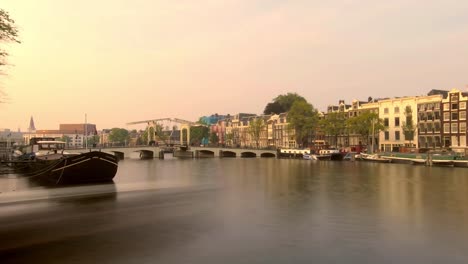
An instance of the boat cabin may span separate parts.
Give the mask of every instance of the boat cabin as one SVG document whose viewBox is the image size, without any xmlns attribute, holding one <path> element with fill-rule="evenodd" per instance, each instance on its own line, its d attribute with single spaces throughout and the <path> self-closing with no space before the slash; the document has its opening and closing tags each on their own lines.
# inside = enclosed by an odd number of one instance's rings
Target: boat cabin
<svg viewBox="0 0 468 264">
<path fill-rule="evenodd" d="M 65 148 L 66 142 L 62 141 L 55 140 L 54 138 L 31 138 L 30 143 L 30 145 L 26 147 L 26 153 L 33 153 L 37 156 L 53 154 L 58 153 L 62 153 Z"/>
</svg>

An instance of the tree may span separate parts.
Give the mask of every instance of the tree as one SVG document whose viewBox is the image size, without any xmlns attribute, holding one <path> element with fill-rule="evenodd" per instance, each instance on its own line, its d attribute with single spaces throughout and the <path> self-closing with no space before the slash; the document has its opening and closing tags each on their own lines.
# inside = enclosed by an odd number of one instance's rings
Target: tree
<svg viewBox="0 0 468 264">
<path fill-rule="evenodd" d="M 9 16 L 8 12 L 2 9 L 0 9 L 0 43 L 11 42 L 21 43 L 20 42 L 18 38 L 18 31 L 15 25 L 15 21 Z M 0 48 L 0 66 L 6 65 L 5 58 L 8 54 L 6 51 Z"/>
<path fill-rule="evenodd" d="M 379 119 L 378 114 L 373 112 L 367 111 L 363 111 L 358 115 L 354 117 L 349 118 L 346 122 L 349 130 L 359 135 L 360 135 L 361 139 L 367 143 L 365 144 L 369 144 L 369 137 L 372 135 L 372 141 L 375 134 L 381 131 L 386 130 L 382 119 Z"/>
<path fill-rule="evenodd" d="M 295 131 L 295 135 L 297 144 L 301 147 L 307 145 L 309 137 L 314 133 L 317 127 L 318 123 L 318 112 L 312 105 L 305 101 L 297 100 L 293 104 L 288 114 L 287 118 L 289 123 L 289 127 Z"/>
<path fill-rule="evenodd" d="M 219 139 L 218 135 L 214 132 L 213 131 L 210 135 L 210 143 L 213 144 L 217 145 L 219 143 Z"/>
<path fill-rule="evenodd" d="M 412 142 L 414 139 L 415 134 L 416 130 L 416 126 L 413 122 L 412 117 L 412 110 L 411 106 L 407 105 L 405 108 L 404 114 L 406 118 L 404 119 L 407 119 L 403 122 L 402 126 L 405 138 L 405 140 L 407 140 L 409 141 L 409 145 L 412 146 Z"/>
<path fill-rule="evenodd" d="M 5 43 L 11 42 L 20 43 L 20 42 L 18 38 L 18 31 L 15 25 L 15 21 L 9 16 L 8 12 L 0 8 L 0 44 Z M 1 66 L 7 65 L 6 64 L 6 58 L 8 54 L 5 50 L 0 47 L 0 73 L 1 71 Z M 0 103 L 3 101 L 1 97 L 5 95 L 4 93 L 0 91 Z"/>
<path fill-rule="evenodd" d="M 266 108 L 265 106 L 264 114 L 267 115 L 272 113 L 277 114 L 289 111 L 294 103 L 294 102 L 299 101 L 307 102 L 305 98 L 301 96 L 296 93 L 288 93 L 284 95 L 280 95 L 273 99 L 273 102 L 267 104 Z"/>
<path fill-rule="evenodd" d="M 324 119 L 320 120 L 319 125 L 322 131 L 327 135 L 334 139 L 334 145 L 337 146 L 338 144 L 338 136 L 343 134 L 346 128 L 346 117 L 344 113 L 340 112 L 333 112 L 328 114 L 327 114 Z"/>
<path fill-rule="evenodd" d="M 115 143 L 121 143 L 119 144 L 126 143 L 129 139 L 129 133 L 126 129 L 120 128 L 112 128 L 109 134 L 109 141 Z"/>
<path fill-rule="evenodd" d="M 233 146 L 234 144 L 234 135 L 231 131 L 231 133 L 226 133 L 225 137 L 227 145 L 229 146 Z"/>
<path fill-rule="evenodd" d="M 256 143 L 256 147 L 259 148 L 259 141 L 261 134 L 261 133 L 265 127 L 265 124 L 262 118 L 252 118 L 249 122 L 249 124 L 248 131 L 252 138 L 255 142 Z"/>
<path fill-rule="evenodd" d="M 190 144 L 195 145 L 201 145 L 202 143 L 203 138 L 208 138 L 209 134 L 209 129 L 207 126 L 203 126 L 201 125 L 199 126 L 191 126 L 190 129 Z"/>
<path fill-rule="evenodd" d="M 71 138 L 69 136 L 65 135 L 64 135 L 60 138 L 59 139 L 59 140 L 65 142 L 67 147 L 68 145 L 69 147 L 69 144 L 71 140 Z"/>
<path fill-rule="evenodd" d="M 271 102 L 267 104 L 263 112 L 265 115 L 272 114 L 279 114 L 285 112 L 286 112 L 282 106 L 278 102 L 274 101 L 276 102 Z"/>
<path fill-rule="evenodd" d="M 164 134 L 163 126 L 160 124 L 156 124 L 154 130 L 154 135 L 159 139 L 163 141 L 165 145 L 169 145 L 167 141 L 169 138 L 169 134 L 168 136 L 165 132 Z M 181 135 L 182 137 L 182 132 Z M 150 135 L 152 135 L 151 133 Z"/>
<path fill-rule="evenodd" d="M 93 147 L 97 146 L 97 145 L 99 142 L 100 137 L 98 135 L 95 135 L 88 137 L 87 142 L 87 144 L 90 148 L 91 146 Z"/>
</svg>

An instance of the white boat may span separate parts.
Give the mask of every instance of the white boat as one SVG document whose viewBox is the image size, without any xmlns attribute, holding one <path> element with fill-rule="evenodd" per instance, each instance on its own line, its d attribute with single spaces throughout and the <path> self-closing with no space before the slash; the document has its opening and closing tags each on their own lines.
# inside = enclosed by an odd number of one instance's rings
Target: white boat
<svg viewBox="0 0 468 264">
<path fill-rule="evenodd" d="M 390 163 L 391 161 L 392 160 L 379 156 L 381 155 L 375 154 L 369 154 L 361 153 L 360 158 L 361 160 L 366 161 L 382 163 Z"/>
<path fill-rule="evenodd" d="M 307 160 L 318 160 L 317 156 L 313 154 L 303 154 L 303 158 Z"/>
</svg>

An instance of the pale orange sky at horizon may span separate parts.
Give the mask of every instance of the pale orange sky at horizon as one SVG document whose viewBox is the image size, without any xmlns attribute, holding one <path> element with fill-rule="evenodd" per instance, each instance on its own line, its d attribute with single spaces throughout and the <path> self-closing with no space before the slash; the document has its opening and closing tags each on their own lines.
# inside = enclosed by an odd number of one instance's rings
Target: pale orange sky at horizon
<svg viewBox="0 0 468 264">
<path fill-rule="evenodd" d="M 21 44 L 0 44 L 10 55 L 7 61 L 12 65 L 3 69 L 7 75 L 0 75 L 0 89 L 8 95 L 7 102 L 0 104 L 0 128 L 26 131 L 32 115 L 38 129 L 57 129 L 60 123 L 83 123 L 85 114 L 99 128 L 126 127 L 126 122 L 166 117 L 176 117 L 195 121 L 202 115 L 248 112 L 260 114 L 267 103 L 280 94 L 295 92 L 303 96 L 319 110 L 324 111 L 327 105 L 336 104 L 341 98 L 350 103 L 353 99 L 366 100 L 368 96 L 385 97 L 422 95 L 433 89 L 468 89 L 468 2 L 451 0 L 443 1 L 359 1 L 343 0 L 320 1 L 300 0 L 294 1 L 264 0 L 170 0 L 102 0 L 98 1 L 46 0 L 1 0 L 0 7 L 9 12 L 19 29 Z"/>
</svg>

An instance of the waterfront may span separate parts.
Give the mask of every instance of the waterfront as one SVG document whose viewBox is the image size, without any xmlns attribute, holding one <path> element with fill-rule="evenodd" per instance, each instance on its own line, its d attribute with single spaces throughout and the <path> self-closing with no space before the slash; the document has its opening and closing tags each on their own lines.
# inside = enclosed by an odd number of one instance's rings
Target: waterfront
<svg viewBox="0 0 468 264">
<path fill-rule="evenodd" d="M 468 254 L 465 249 L 468 239 L 468 170 L 461 168 L 447 168 L 356 162 L 313 162 L 301 160 L 255 159 L 196 159 L 180 160 L 168 158 L 164 160 L 146 160 L 126 159 L 120 162 L 119 170 L 113 184 L 49 189 L 36 185 L 33 181 L 11 175 L 0 178 L 0 246 L 2 263 L 29 263 L 35 260 L 50 263 L 86 262 L 121 263 L 447 263 L 468 263 Z"/>
</svg>

